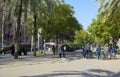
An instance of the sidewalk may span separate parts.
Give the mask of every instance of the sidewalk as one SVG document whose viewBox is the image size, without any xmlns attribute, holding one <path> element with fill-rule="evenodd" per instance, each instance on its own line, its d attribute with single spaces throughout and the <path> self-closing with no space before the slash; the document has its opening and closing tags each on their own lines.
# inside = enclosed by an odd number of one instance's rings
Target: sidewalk
<svg viewBox="0 0 120 77">
<path fill-rule="evenodd" d="M 10 59 L 10 56 L 6 58 L 4 56 L 5 61 L 1 61 L 2 60 L 0 56 L 0 76 L 1 77 L 120 77 L 120 59 L 114 60 L 106 60 L 88 59 L 81 59 L 77 51 L 71 55 L 67 55 L 67 56 L 68 57 L 59 59 L 58 55 L 54 56 L 55 55 L 44 56 L 38 57 L 34 57 L 30 55 L 28 56 L 23 56 L 19 58 L 21 59 L 16 60 L 12 59 L 12 56 Z"/>
</svg>

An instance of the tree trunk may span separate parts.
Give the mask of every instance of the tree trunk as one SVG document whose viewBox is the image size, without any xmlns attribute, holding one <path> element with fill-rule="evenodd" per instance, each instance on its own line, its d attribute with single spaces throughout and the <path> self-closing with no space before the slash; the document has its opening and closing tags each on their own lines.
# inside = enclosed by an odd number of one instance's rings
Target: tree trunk
<svg viewBox="0 0 120 77">
<path fill-rule="evenodd" d="M 21 20 L 22 10 L 22 0 L 20 0 L 20 2 L 19 9 L 17 10 L 19 10 L 17 20 L 17 26 L 15 34 L 15 43 L 14 47 L 15 47 L 14 59 L 18 59 L 18 55 L 19 47 L 19 39 L 18 41 L 19 37 L 19 33 L 21 24 Z"/>
<path fill-rule="evenodd" d="M 58 44 L 58 33 L 56 33 L 55 36 L 55 43 Z"/>
<path fill-rule="evenodd" d="M 58 38 L 58 33 L 56 33 L 55 36 L 55 40 L 56 48 L 55 48 L 57 51 L 54 53 L 58 53 L 58 52 L 57 48 L 58 50 L 58 43 L 59 45 Z"/>
<path fill-rule="evenodd" d="M 34 56 L 36 56 L 36 51 L 37 39 L 37 28 L 36 24 L 37 16 L 35 12 L 34 17 Z"/>
</svg>

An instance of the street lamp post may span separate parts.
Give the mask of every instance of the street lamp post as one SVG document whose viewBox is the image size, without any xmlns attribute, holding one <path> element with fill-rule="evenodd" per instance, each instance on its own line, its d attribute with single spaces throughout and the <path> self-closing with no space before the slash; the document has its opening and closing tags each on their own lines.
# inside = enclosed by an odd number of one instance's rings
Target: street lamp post
<svg viewBox="0 0 120 77">
<path fill-rule="evenodd" d="M 3 23 L 4 19 L 4 15 L 2 18 L 2 49 L 4 46 L 4 21 Z M 2 15 L 3 15 L 3 14 L 2 13 Z"/>
<path fill-rule="evenodd" d="M 38 49 L 39 51 L 40 47 L 41 35 L 42 29 L 40 27 L 38 30 Z"/>
<path fill-rule="evenodd" d="M 31 51 L 33 51 L 34 45 L 34 38 L 32 34 L 31 39 Z M 33 29 L 32 32 L 33 34 Z"/>
</svg>

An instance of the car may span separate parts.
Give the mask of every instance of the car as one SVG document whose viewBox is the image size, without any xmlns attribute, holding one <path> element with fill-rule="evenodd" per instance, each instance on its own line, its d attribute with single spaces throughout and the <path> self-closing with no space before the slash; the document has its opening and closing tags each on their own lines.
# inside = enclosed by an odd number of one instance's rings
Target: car
<svg viewBox="0 0 120 77">
<path fill-rule="evenodd" d="M 69 52 L 74 52 L 75 48 L 68 45 L 64 45 L 66 46 L 66 51 Z"/>
</svg>

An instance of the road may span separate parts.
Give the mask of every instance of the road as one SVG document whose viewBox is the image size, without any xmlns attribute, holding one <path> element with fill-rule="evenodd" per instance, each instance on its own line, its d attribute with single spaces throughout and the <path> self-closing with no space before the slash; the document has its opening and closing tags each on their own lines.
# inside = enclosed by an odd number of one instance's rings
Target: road
<svg viewBox="0 0 120 77">
<path fill-rule="evenodd" d="M 88 59 L 84 59 L 79 56 L 80 55 L 79 51 L 75 52 L 70 54 L 72 55 L 67 55 L 67 57 L 65 58 L 59 58 L 58 55 L 46 55 L 35 57 L 33 57 L 32 55 L 26 56 L 22 56 L 18 58 L 20 59 L 15 60 L 9 55 L 1 56 L 0 54 L 0 77 L 120 77 L 120 60 L 119 58 L 115 60 L 106 60 Z"/>
</svg>

